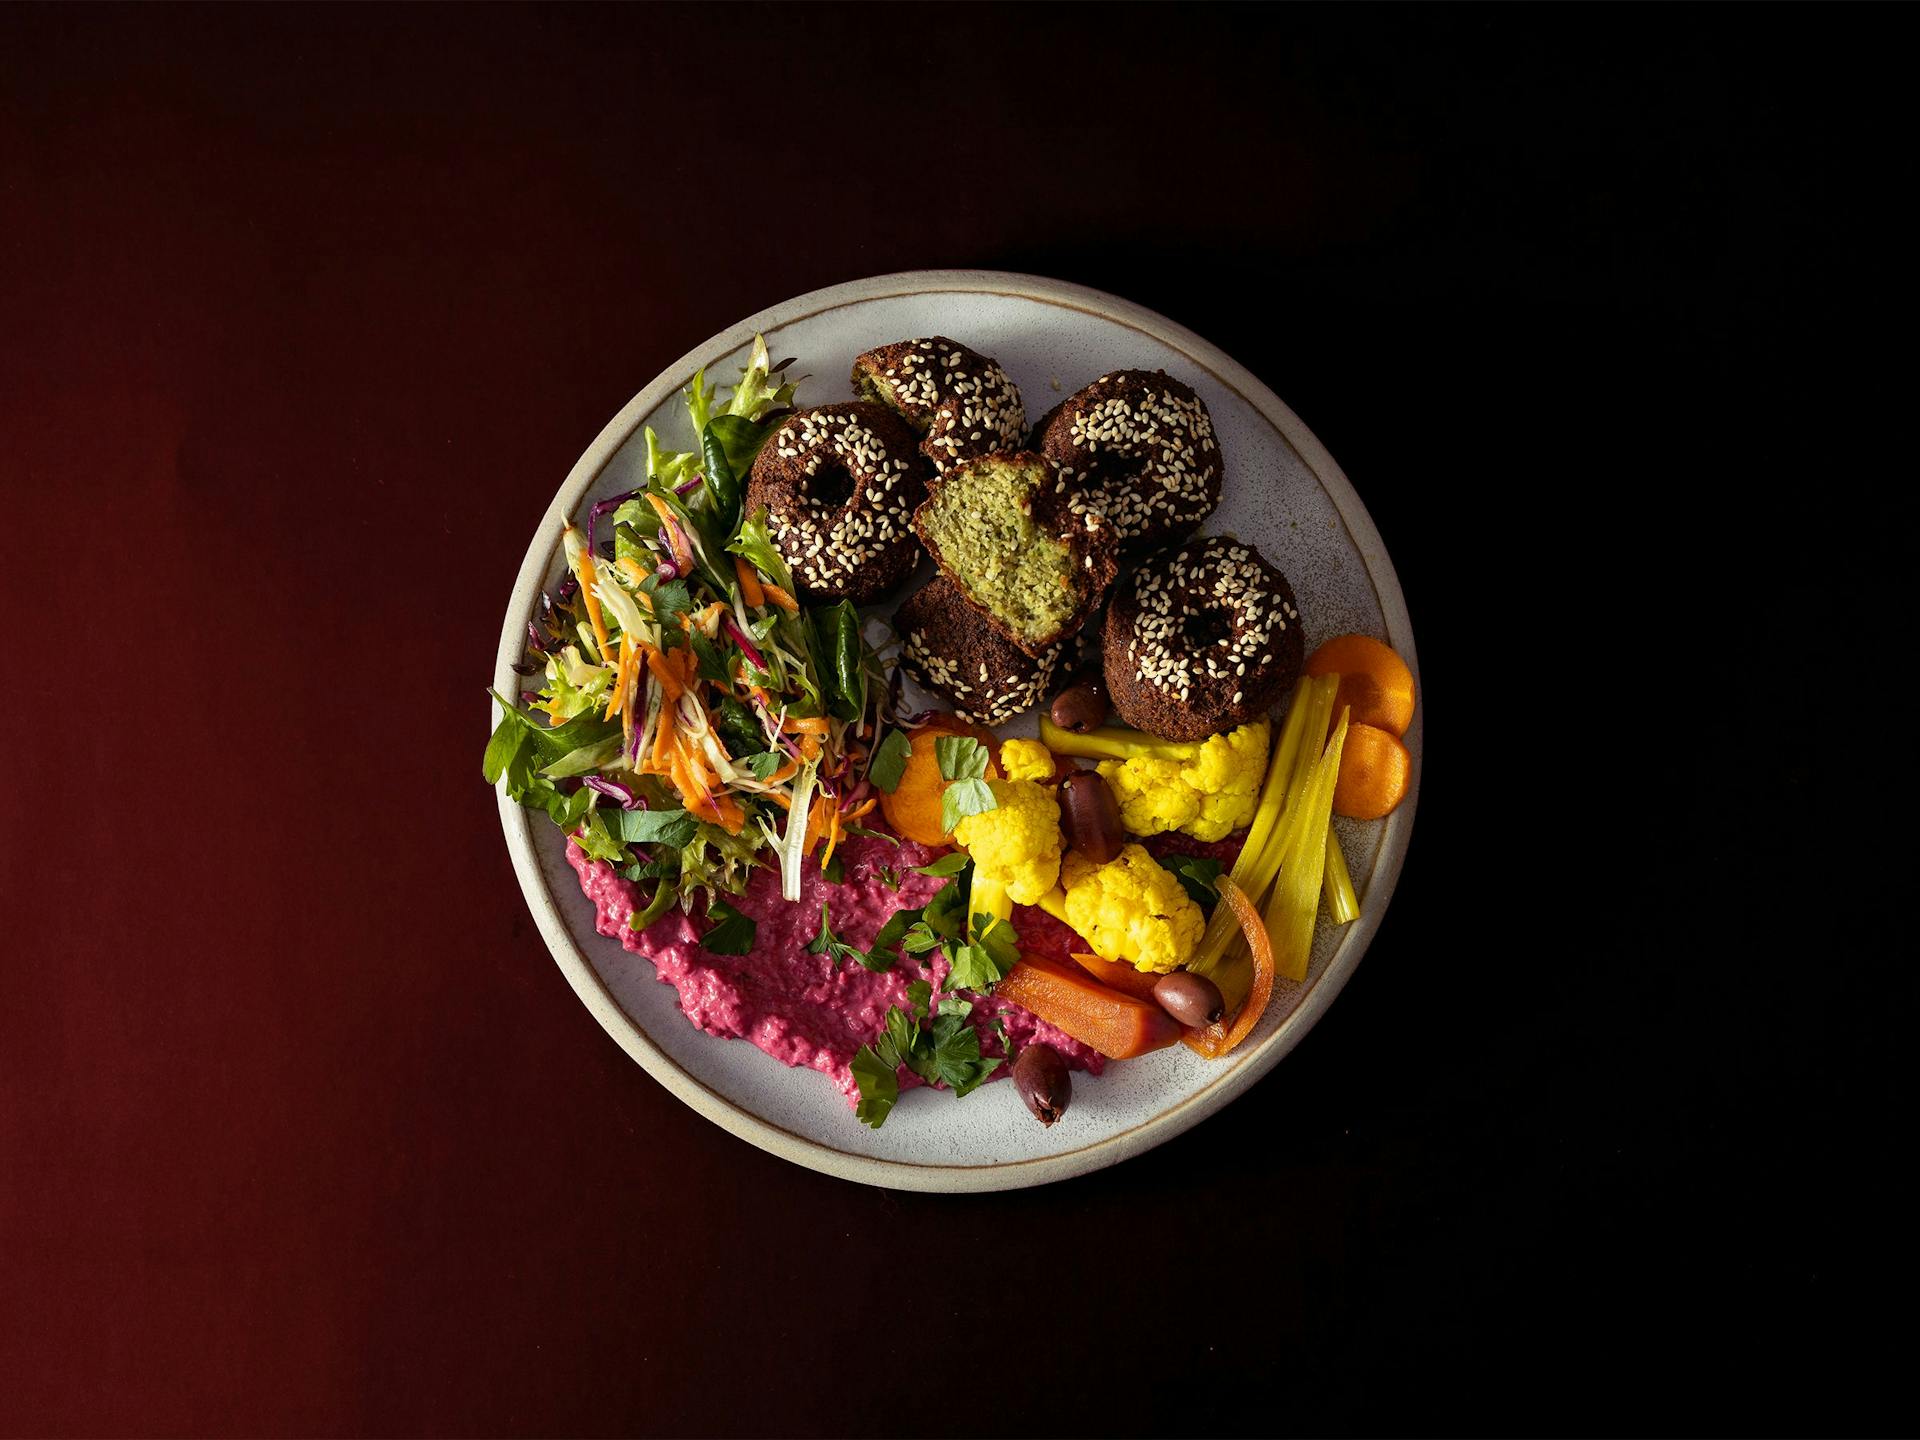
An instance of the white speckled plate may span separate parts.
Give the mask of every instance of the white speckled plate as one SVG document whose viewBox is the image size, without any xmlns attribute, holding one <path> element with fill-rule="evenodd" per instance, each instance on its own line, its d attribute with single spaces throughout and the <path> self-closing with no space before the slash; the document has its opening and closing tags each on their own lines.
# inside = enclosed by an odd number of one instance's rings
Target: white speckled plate
<svg viewBox="0 0 1920 1440">
<path fill-rule="evenodd" d="M 895 339 L 942 333 L 999 359 L 1020 387 L 1031 418 L 1103 373 L 1121 368 L 1161 368 L 1193 385 L 1212 412 L 1227 469 L 1223 504 L 1204 530 L 1251 541 L 1288 576 L 1300 600 L 1309 642 L 1356 630 L 1387 640 L 1419 674 L 1411 625 L 1393 567 L 1361 500 L 1328 453 L 1292 412 L 1250 373 L 1196 335 L 1143 308 L 1081 286 L 995 272 L 927 271 L 872 278 L 802 295 L 731 326 L 649 382 L 585 450 L 538 525 L 505 613 L 494 684 L 508 693 L 538 592 L 559 580 L 561 521 L 598 499 L 642 484 L 647 423 L 675 447 L 690 443 L 679 393 L 698 367 L 723 380 L 735 375 L 757 330 L 777 355 L 798 357 L 799 404 L 849 400 L 848 372 L 858 352 Z M 846 1179 L 907 1190 L 970 1191 L 1020 1187 L 1071 1177 L 1143 1152 L 1211 1115 L 1273 1068 L 1320 1016 L 1358 963 L 1388 903 L 1409 842 L 1420 775 L 1423 723 L 1418 715 L 1405 740 L 1414 758 L 1413 793 L 1384 823 L 1337 822 L 1364 913 L 1341 931 L 1322 919 L 1306 984 L 1282 983 L 1255 1036 L 1224 1062 L 1204 1062 L 1182 1046 L 1111 1066 L 1102 1078 L 1077 1076 L 1070 1113 L 1050 1129 L 1032 1122 L 1009 1083 L 991 1083 L 962 1101 L 925 1088 L 907 1092 L 882 1130 L 863 1128 L 824 1076 L 783 1066 L 744 1041 L 722 1041 L 695 1030 L 679 1013 L 674 989 L 655 980 L 650 964 L 595 933 L 593 911 L 563 859 L 563 839 L 553 825 L 500 797 L 500 816 L 529 905 L 563 974 L 603 1026 L 647 1072 L 701 1114 L 776 1155 Z M 1003 733 L 1034 733 L 1032 717 Z"/>
</svg>

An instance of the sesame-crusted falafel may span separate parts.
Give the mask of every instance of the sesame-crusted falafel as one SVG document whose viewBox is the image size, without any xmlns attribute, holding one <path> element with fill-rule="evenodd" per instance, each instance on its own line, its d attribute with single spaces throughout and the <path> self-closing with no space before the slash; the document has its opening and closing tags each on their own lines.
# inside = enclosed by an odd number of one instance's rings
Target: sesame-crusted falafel
<svg viewBox="0 0 1920 1440">
<path fill-rule="evenodd" d="M 1078 504 L 1101 512 L 1117 528 L 1123 557 L 1137 556 L 1190 535 L 1217 507 L 1222 492 L 1223 462 L 1206 405 L 1190 387 L 1164 373 L 1134 370 L 1110 373 L 1064 400 L 1036 429 L 1035 447 L 1060 467 L 1071 489 L 1076 483 L 1084 492 Z"/>
<path fill-rule="evenodd" d="M 1170 546 L 1148 558 L 1116 587 L 1103 630 L 1104 672 L 1113 708 L 1129 726 L 1174 741 L 1198 741 L 1265 715 L 1296 681 L 1305 656 L 1305 639 L 1296 600 L 1286 578 L 1252 547 L 1227 537 L 1217 536 Z"/>
<path fill-rule="evenodd" d="M 964 602 L 950 580 L 942 574 L 908 598 L 897 610 L 894 625 L 902 641 L 900 664 L 916 682 L 948 703 L 961 718 L 982 725 L 997 725 L 1021 715 L 1045 697 L 1059 670 L 1066 644 L 1037 657 L 1027 655 L 980 621 L 976 613 Z"/>
<path fill-rule="evenodd" d="M 999 450 L 1019 448 L 1026 428 L 1024 408 L 1017 388 L 997 362 L 945 337 L 936 336 L 897 342 L 865 352 L 854 361 L 851 378 L 856 394 L 892 409 L 925 437 L 921 448 L 937 470 Z"/>
<path fill-rule="evenodd" d="M 874 403 L 850 402 L 794 412 L 769 436 L 754 462 L 745 496 L 747 514 L 767 506 L 770 538 L 793 569 L 797 588 L 806 599 L 873 603 L 901 584 L 918 564 L 920 549 L 911 524 L 912 511 L 923 501 L 930 468 L 917 450 L 914 432 L 895 415 Z"/>
<path fill-rule="evenodd" d="M 1114 529 L 1095 511 L 1072 512 L 1053 465 L 1040 455 L 1026 452 L 993 454 L 953 466 L 928 482 L 928 498 L 914 513 L 913 524 L 925 548 L 953 584 L 958 594 L 1004 637 L 1030 655 L 1042 655 L 1078 633 L 1103 597 L 1116 572 Z"/>
</svg>

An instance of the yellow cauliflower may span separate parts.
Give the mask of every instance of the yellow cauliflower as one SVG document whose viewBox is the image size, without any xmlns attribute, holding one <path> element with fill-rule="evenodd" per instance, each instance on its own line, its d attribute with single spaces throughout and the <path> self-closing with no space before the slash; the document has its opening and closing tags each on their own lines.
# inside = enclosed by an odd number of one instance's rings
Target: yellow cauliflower
<svg viewBox="0 0 1920 1440">
<path fill-rule="evenodd" d="M 978 878 L 1003 886 L 1014 903 L 1033 904 L 1055 887 L 1059 874 L 1062 845 L 1058 802 L 1053 792 L 1029 779 L 988 780 L 996 801 L 995 809 L 963 818 L 954 830 L 954 839 L 971 853 Z"/>
<path fill-rule="evenodd" d="M 1029 739 L 1011 739 L 1003 742 L 1000 750 L 999 765 L 1007 780 L 1047 781 L 1054 775 L 1055 765 L 1052 753 L 1041 741 Z"/>
<path fill-rule="evenodd" d="M 1114 791 L 1125 830 L 1143 836 L 1177 829 L 1204 841 L 1217 841 L 1250 824 L 1256 811 L 1267 755 L 1269 724 L 1261 720 L 1199 743 L 1185 759 L 1164 759 L 1147 756 L 1101 762 L 1096 768 Z"/>
<path fill-rule="evenodd" d="M 1172 873 L 1160 866 L 1140 845 L 1127 844 L 1115 860 L 1099 866 L 1076 851 L 1067 856 L 1062 869 L 1065 921 L 1089 942 L 1102 959 L 1130 963 L 1138 970 L 1159 973 L 1171 972 L 1194 955 L 1206 926 L 1203 914 Z"/>
</svg>

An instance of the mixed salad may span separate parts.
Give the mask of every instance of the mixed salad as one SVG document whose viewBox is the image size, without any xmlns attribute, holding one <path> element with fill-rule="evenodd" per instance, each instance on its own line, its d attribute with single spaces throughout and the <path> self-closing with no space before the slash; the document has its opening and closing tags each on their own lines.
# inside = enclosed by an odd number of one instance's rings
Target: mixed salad
<svg viewBox="0 0 1920 1440">
<path fill-rule="evenodd" d="M 568 574 L 527 625 L 528 660 L 516 668 L 537 682 L 515 698 L 496 694 L 502 714 L 485 753 L 484 773 L 518 803 L 544 812 L 588 854 L 651 888 L 637 930 L 676 903 L 727 921 L 726 895 L 741 893 L 754 866 L 777 867 L 786 900 L 799 900 L 802 857 L 820 841 L 829 866 L 837 843 L 873 811 L 872 772 L 896 764 L 906 745 L 892 713 L 898 694 L 851 603 L 810 607 L 797 601 L 792 573 L 769 539 L 765 514 L 742 515 L 744 479 L 766 437 L 790 405 L 794 386 L 757 336 L 748 364 L 731 390 L 715 389 L 698 373 L 684 396 L 698 450 L 670 452 L 648 426 L 646 486 L 592 506 L 583 532 L 568 523 L 562 537 Z"/>
</svg>

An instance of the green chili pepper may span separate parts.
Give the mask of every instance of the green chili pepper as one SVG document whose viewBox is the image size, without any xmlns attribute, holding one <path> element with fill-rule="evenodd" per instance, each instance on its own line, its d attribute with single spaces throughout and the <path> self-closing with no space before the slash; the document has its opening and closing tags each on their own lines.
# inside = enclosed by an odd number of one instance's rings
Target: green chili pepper
<svg viewBox="0 0 1920 1440">
<path fill-rule="evenodd" d="M 864 707 L 864 653 L 858 612 L 851 602 L 843 600 L 831 613 L 831 627 L 834 679 L 839 695 L 835 709 L 842 719 L 856 720 Z"/>
<path fill-rule="evenodd" d="M 709 494 L 711 511 L 716 531 L 730 535 L 736 523 L 742 497 L 741 485 L 722 439 L 713 422 L 709 422 L 702 433 L 701 442 L 706 487 Z"/>
</svg>

